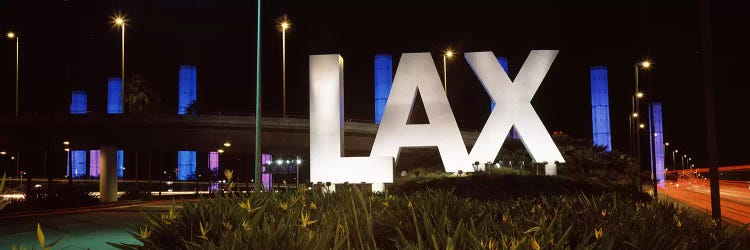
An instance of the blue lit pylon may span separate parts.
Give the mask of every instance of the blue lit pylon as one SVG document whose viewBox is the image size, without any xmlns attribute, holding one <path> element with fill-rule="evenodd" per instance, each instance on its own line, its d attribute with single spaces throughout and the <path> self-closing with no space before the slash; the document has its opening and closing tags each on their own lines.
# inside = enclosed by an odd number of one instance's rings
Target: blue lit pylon
<svg viewBox="0 0 750 250">
<path fill-rule="evenodd" d="M 654 160 L 650 162 L 655 165 L 656 173 L 656 177 L 659 185 L 664 185 L 665 178 L 664 159 L 665 158 L 664 151 L 665 151 L 662 120 L 662 107 L 660 102 L 654 102 L 651 106 L 650 110 L 653 121 L 653 129 L 650 129 L 651 146 L 656 148 L 649 152 L 652 152 L 651 158 Z"/>
<path fill-rule="evenodd" d="M 607 152 L 612 151 L 611 141 L 610 120 L 608 94 L 608 79 L 606 66 L 592 66 L 590 69 L 591 95 L 592 105 L 592 117 L 593 139 L 593 145 L 604 147 Z"/>
<path fill-rule="evenodd" d="M 375 99 L 374 111 L 375 116 L 374 119 L 376 124 L 380 124 L 393 81 L 392 60 L 391 55 L 385 54 L 379 54 L 375 56 L 374 63 L 374 89 Z"/>
</svg>

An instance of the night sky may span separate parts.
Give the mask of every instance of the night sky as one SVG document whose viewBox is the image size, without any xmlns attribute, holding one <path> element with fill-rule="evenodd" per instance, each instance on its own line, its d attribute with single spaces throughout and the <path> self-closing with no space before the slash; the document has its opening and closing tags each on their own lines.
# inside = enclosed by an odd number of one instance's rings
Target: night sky
<svg viewBox="0 0 750 250">
<path fill-rule="evenodd" d="M 616 149 L 627 151 L 627 125 L 634 79 L 633 64 L 645 58 L 654 61 L 654 68 L 641 77 L 644 88 L 650 80 L 654 87 L 654 98 L 663 103 L 666 140 L 692 155 L 700 168 L 706 161 L 704 106 L 698 8 L 698 1 L 491 1 L 460 1 L 441 3 L 425 1 L 345 1 L 265 1 L 263 8 L 262 76 L 264 114 L 281 114 L 281 33 L 275 26 L 285 13 L 292 22 L 292 29 L 287 32 L 287 62 L 288 114 L 308 116 L 308 56 L 312 54 L 340 53 L 345 61 L 345 117 L 357 120 L 373 120 L 373 56 L 378 53 L 392 54 L 396 63 L 401 53 L 431 51 L 438 69 L 442 70 L 441 51 L 451 46 L 460 55 L 449 62 L 448 81 L 449 99 L 461 129 L 479 130 L 489 115 L 489 98 L 463 58 L 462 52 L 492 50 L 496 55 L 509 57 L 510 78 L 514 78 L 531 49 L 559 49 L 560 53 L 532 102 L 549 131 L 562 131 L 576 137 L 591 138 L 591 114 L 589 84 L 589 66 L 608 65 L 613 142 Z M 165 113 L 175 113 L 177 104 L 177 71 L 180 64 L 195 64 L 198 69 L 198 99 L 203 112 L 254 113 L 256 1 L 217 0 L 140 0 L 118 1 L 84 0 L 0 0 L 0 30 L 18 32 L 21 39 L 21 113 L 64 113 L 68 111 L 71 90 L 87 90 L 90 111 L 104 114 L 106 107 L 106 78 L 120 75 L 120 32 L 112 26 L 111 17 L 120 11 L 128 17 L 126 40 L 126 75 L 141 74 L 154 85 L 162 100 Z M 714 75 L 716 88 L 720 161 L 722 165 L 750 163 L 746 141 L 750 140 L 745 121 L 750 109 L 745 97 L 750 90 L 744 76 L 750 54 L 744 49 L 750 42 L 745 33 L 750 20 L 743 9 L 718 0 L 713 6 Z M 0 113 L 12 115 L 14 99 L 14 45 L 4 38 L 0 44 Z"/>
</svg>

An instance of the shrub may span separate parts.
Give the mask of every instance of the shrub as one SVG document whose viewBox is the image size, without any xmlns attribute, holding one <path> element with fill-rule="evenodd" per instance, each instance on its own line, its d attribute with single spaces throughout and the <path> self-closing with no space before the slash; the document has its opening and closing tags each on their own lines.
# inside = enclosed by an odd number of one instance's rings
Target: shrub
<svg viewBox="0 0 750 250">
<path fill-rule="evenodd" d="M 167 214 L 147 213 L 148 222 L 132 233 L 144 246 L 109 243 L 121 249 L 382 249 L 554 249 L 629 249 L 633 248 L 650 249 L 747 249 L 750 245 L 750 236 L 746 229 L 732 230 L 712 224 L 708 217 L 693 215 L 666 203 L 634 201 L 615 192 L 596 194 L 575 193 L 538 195 L 486 200 L 462 197 L 448 191 L 419 191 L 398 195 L 363 193 L 352 187 L 337 189 L 336 193 L 330 194 L 311 192 L 283 194 L 279 193 L 258 193 L 182 203 L 182 208 L 172 208 Z"/>
<path fill-rule="evenodd" d="M 540 194 L 554 195 L 583 193 L 591 195 L 596 195 L 611 192 L 617 192 L 631 199 L 640 201 L 651 200 L 649 196 L 626 186 L 596 183 L 592 183 L 589 179 L 572 176 L 538 176 L 511 174 L 478 173 L 459 178 L 455 177 L 443 178 L 417 178 L 407 181 L 394 183 L 389 189 L 393 194 L 407 194 L 419 191 L 436 190 L 452 190 L 457 196 L 484 199 L 499 199 L 514 198 L 520 196 L 536 196 Z"/>
</svg>

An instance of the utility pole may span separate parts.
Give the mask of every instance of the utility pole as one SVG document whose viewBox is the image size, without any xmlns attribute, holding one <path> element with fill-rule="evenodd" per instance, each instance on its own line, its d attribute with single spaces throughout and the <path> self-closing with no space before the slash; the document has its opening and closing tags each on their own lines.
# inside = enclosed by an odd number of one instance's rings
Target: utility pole
<svg viewBox="0 0 750 250">
<path fill-rule="evenodd" d="M 715 114 L 714 88 L 713 84 L 712 67 L 712 50 L 711 39 L 710 16 L 710 0 L 701 0 L 699 6 L 700 12 L 701 47 L 702 49 L 703 75 L 705 102 L 707 142 L 708 164 L 710 175 L 710 186 L 711 206 L 712 216 L 715 221 L 721 222 L 721 209 L 719 187 L 719 177 L 717 153 L 716 123 Z"/>
</svg>

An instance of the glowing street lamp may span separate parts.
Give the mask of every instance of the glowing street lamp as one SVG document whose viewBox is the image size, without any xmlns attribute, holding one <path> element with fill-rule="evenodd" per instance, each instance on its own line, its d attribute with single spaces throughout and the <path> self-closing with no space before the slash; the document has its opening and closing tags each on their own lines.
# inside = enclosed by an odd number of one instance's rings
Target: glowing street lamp
<svg viewBox="0 0 750 250">
<path fill-rule="evenodd" d="M 452 58 L 454 56 L 454 52 L 450 49 L 448 49 L 443 55 L 444 73 L 444 90 L 446 93 L 447 95 L 447 60 L 448 58 Z"/>
<path fill-rule="evenodd" d="M 645 60 L 641 62 L 640 65 L 643 69 L 649 69 L 651 66 L 651 62 L 649 60 Z"/>
<path fill-rule="evenodd" d="M 226 152 L 222 149 L 218 149 L 217 152 L 220 153 L 220 154 Z"/>
<path fill-rule="evenodd" d="M 282 110 L 282 117 L 286 118 L 286 38 L 285 40 L 286 34 L 286 30 L 290 28 L 291 24 L 285 15 L 279 26 L 282 32 L 282 85 L 283 89 L 282 94 L 282 103 L 283 101 Z"/>
<path fill-rule="evenodd" d="M 125 90 L 124 85 L 125 81 L 124 77 L 125 73 L 124 66 L 125 68 L 125 33 L 126 19 L 121 15 L 116 15 L 113 19 L 114 25 L 120 27 L 121 31 L 121 101 L 121 107 L 124 112 L 124 96 L 125 98 L 124 92 Z"/>
<path fill-rule="evenodd" d="M 8 39 L 15 40 L 16 44 L 16 63 L 15 90 L 15 115 L 18 116 L 19 114 L 19 51 L 20 39 L 18 35 L 13 32 L 9 32 L 5 35 Z"/>
<path fill-rule="evenodd" d="M 226 142 L 222 145 L 225 147 L 231 147 L 231 143 L 230 142 Z"/>
<path fill-rule="evenodd" d="M 633 96 L 631 96 L 632 100 L 632 109 L 630 121 L 629 135 L 630 143 L 630 148 L 631 152 L 637 152 L 638 165 L 640 166 L 640 131 L 635 127 L 637 126 L 643 130 L 643 126 L 637 123 L 637 117 L 636 113 L 640 112 L 640 105 L 639 100 L 643 98 L 646 95 L 640 91 L 639 82 L 639 69 L 649 69 L 652 65 L 649 60 L 644 60 L 634 64 L 635 85 L 634 92 Z"/>
</svg>

